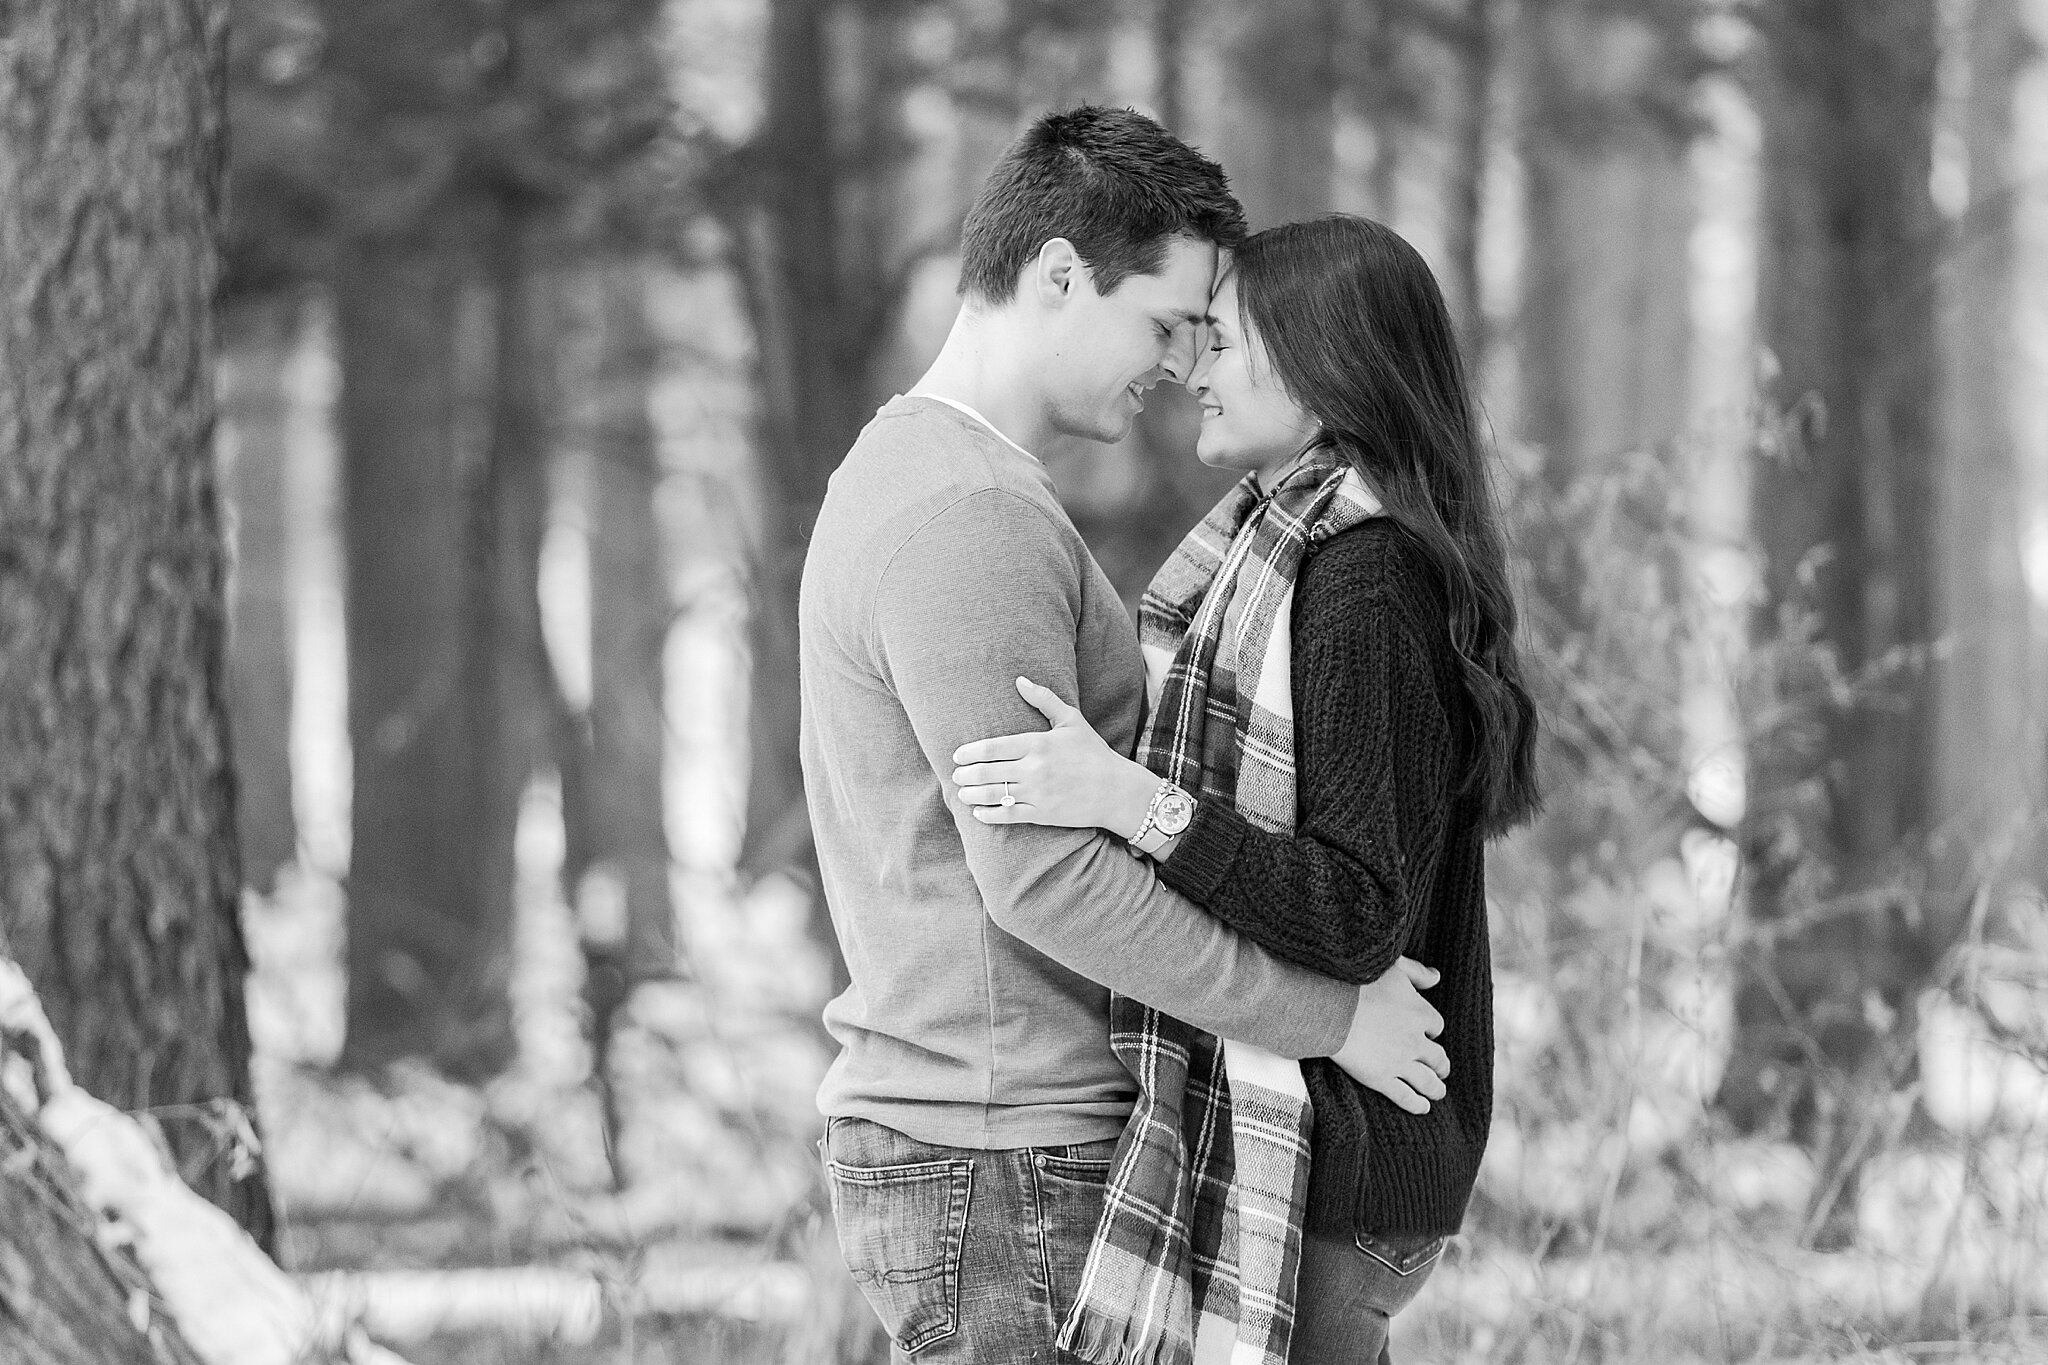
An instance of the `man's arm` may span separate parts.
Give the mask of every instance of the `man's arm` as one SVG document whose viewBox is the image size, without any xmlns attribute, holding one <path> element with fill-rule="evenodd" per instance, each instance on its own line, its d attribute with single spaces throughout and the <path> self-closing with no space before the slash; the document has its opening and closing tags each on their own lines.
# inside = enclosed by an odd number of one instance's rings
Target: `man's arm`
<svg viewBox="0 0 2048 1365">
<path fill-rule="evenodd" d="M 1039 719 L 1015 691 L 1014 679 L 1027 675 L 1069 696 L 1082 696 L 1074 649 L 1082 591 L 1075 549 L 1042 510 L 1013 493 L 986 489 L 963 498 L 922 526 L 895 555 L 880 581 L 872 630 L 878 662 L 909 719 L 959 831 L 968 868 L 996 925 L 1079 974 L 1208 1031 L 1295 1058 L 1333 1055 L 1344 1045 L 1358 1001 L 1358 989 L 1275 959 L 1157 881 L 1148 862 L 1130 858 L 1122 843 L 1092 831 L 1032 826 L 984 827 L 952 795 L 952 752 L 967 740 L 1035 727 Z"/>
</svg>

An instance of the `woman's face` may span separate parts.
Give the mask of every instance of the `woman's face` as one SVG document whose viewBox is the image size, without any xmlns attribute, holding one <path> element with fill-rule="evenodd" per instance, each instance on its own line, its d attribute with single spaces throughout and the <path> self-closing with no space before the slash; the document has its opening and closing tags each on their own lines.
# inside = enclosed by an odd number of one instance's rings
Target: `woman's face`
<svg viewBox="0 0 2048 1365">
<path fill-rule="evenodd" d="M 1292 399 L 1267 361 L 1261 346 L 1242 326 L 1234 273 L 1225 271 L 1210 301 L 1210 345 L 1207 353 L 1199 359 L 1188 386 L 1202 408 L 1203 417 L 1197 447 L 1198 459 L 1212 467 L 1260 474 L 1263 481 L 1301 453 L 1317 431 L 1317 421 Z"/>
</svg>

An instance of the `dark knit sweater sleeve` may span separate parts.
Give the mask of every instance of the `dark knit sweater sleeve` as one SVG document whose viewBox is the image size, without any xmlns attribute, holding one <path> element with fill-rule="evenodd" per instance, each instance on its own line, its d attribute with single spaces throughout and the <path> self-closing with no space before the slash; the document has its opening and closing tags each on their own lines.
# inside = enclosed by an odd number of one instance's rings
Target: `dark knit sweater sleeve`
<svg viewBox="0 0 2048 1365">
<path fill-rule="evenodd" d="M 1399 957 L 1429 892 L 1456 780 L 1457 741 L 1438 692 L 1431 655 L 1416 638 L 1412 583 L 1404 582 L 1385 532 L 1362 527 L 1335 538 L 1307 561 L 1297 582 L 1291 633 L 1297 764 L 1297 832 L 1290 836 L 1263 831 L 1215 801 L 1204 801 L 1160 872 L 1161 879 L 1276 956 L 1349 983 L 1371 981 Z"/>
</svg>

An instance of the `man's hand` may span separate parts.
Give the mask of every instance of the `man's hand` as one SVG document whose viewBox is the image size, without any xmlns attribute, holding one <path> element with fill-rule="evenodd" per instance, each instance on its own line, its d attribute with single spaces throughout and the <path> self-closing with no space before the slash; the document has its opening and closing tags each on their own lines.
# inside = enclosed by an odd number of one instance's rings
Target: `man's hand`
<svg viewBox="0 0 2048 1365">
<path fill-rule="evenodd" d="M 1443 1078 L 1449 1075 L 1448 1053 L 1433 1039 L 1443 1030 L 1443 1018 L 1420 994 L 1418 988 L 1434 986 L 1441 977 L 1436 971 L 1403 956 L 1393 968 L 1360 989 L 1358 1005 L 1344 1045 L 1331 1060 L 1361 1084 L 1381 1094 L 1406 1111 L 1421 1115 L 1446 1094 Z"/>
</svg>

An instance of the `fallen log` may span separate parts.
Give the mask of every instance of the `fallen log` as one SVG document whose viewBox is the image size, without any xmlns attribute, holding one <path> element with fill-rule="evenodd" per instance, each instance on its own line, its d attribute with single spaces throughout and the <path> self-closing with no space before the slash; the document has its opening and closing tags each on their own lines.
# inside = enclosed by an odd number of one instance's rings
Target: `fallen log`
<svg viewBox="0 0 2048 1365">
<path fill-rule="evenodd" d="M 310 1361 L 345 1361 L 352 1365 L 405 1365 L 398 1357 L 370 1342 L 354 1320 L 318 1310 L 307 1292 L 269 1258 L 234 1220 L 180 1181 L 158 1141 L 140 1121 L 89 1095 L 71 1079 L 59 1043 L 26 976 L 13 961 L 0 957 L 0 1088 L 21 1135 L 0 1166 L 0 1307 L 0 1360 L 59 1365 L 149 1361 L 150 1365 L 304 1365 Z M 60 1258 L 47 1264 L 6 1251 L 25 1227 Z M 120 1259 L 104 1253 L 123 1247 L 140 1274 L 123 1283 Z M 110 1293 L 120 1305 L 127 1338 L 106 1317 L 105 1302 Z M 103 1252 L 96 1267 L 76 1247 L 80 1242 Z M 20 1335 L 20 1349 L 10 1349 L 9 1330 Z M 46 1151 L 62 1155 L 62 1169 L 46 1158 Z"/>
</svg>

